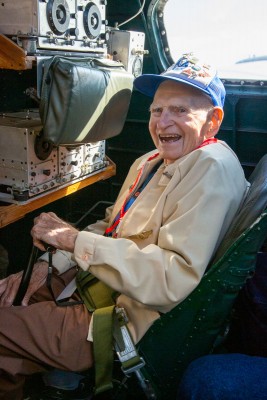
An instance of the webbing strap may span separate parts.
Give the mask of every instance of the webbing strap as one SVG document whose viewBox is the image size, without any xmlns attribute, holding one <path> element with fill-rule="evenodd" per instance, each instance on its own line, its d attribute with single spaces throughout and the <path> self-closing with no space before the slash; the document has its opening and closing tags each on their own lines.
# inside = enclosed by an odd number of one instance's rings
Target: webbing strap
<svg viewBox="0 0 267 400">
<path fill-rule="evenodd" d="M 110 306 L 98 309 L 94 312 L 93 329 L 93 340 L 95 375 L 95 393 L 98 394 L 103 392 L 112 388 L 113 357 L 113 316 L 115 305 Z"/>
<path fill-rule="evenodd" d="M 144 361 L 139 356 L 127 327 L 128 318 L 124 309 L 120 307 L 115 306 L 114 295 L 114 291 L 96 278 L 88 272 L 80 271 L 76 276 L 77 287 L 81 296 L 82 297 L 89 312 L 94 313 L 93 322 L 93 345 L 95 373 L 95 393 L 98 394 L 113 388 L 112 379 L 113 366 L 114 346 L 117 353 L 118 357 L 122 364 L 122 369 L 125 374 L 133 372 L 139 369 L 144 365 Z"/>
</svg>

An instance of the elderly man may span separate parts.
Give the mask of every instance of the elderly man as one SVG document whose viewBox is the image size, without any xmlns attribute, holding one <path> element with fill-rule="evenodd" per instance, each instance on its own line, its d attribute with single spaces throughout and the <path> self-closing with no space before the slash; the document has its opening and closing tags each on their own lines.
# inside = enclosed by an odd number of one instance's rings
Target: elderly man
<svg viewBox="0 0 267 400">
<path fill-rule="evenodd" d="M 242 168 L 236 156 L 226 143 L 215 139 L 223 118 L 223 107 L 225 95 L 223 84 L 212 69 L 188 53 L 161 75 L 142 75 L 135 80 L 136 88 L 153 99 L 150 109 L 149 130 L 156 148 L 136 161 L 131 168 L 114 206 L 108 212 L 105 220 L 97 223 L 80 232 L 59 218 L 53 213 L 44 213 L 36 218 L 32 232 L 34 244 L 42 250 L 44 241 L 58 250 L 53 256 L 53 264 L 56 272 L 54 290 L 57 295 L 76 273 L 75 265 L 84 270 L 89 271 L 100 280 L 119 293 L 116 304 L 125 308 L 129 319 L 128 326 L 134 342 L 138 342 L 161 313 L 166 313 L 189 295 L 199 283 L 207 266 L 246 194 L 247 185 Z M 24 376 L 53 367 L 63 370 L 81 371 L 93 365 L 91 342 L 94 331 L 91 316 L 83 304 L 70 307 L 58 307 L 52 300 L 44 284 L 47 276 L 47 262 L 45 256 L 35 266 L 31 281 L 22 307 L 11 307 L 19 284 L 21 274 L 17 274 L 0 281 L 0 397 L 4 399 L 20 399 Z M 72 299 L 80 299 L 75 291 Z"/>
</svg>

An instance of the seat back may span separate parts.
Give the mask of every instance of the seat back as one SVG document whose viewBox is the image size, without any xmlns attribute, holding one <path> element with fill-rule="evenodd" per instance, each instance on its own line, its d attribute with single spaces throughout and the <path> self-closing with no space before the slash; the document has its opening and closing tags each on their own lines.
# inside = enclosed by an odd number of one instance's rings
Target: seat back
<svg viewBox="0 0 267 400">
<path fill-rule="evenodd" d="M 145 377 L 149 380 L 157 394 L 157 399 L 175 399 L 179 381 L 187 365 L 193 360 L 201 356 L 212 352 L 223 339 L 228 325 L 231 310 L 238 293 L 248 278 L 254 271 L 257 255 L 267 236 L 267 154 L 259 163 L 250 178 L 251 186 L 245 201 L 220 246 L 211 264 L 197 288 L 181 303 L 168 313 L 162 315 L 160 319 L 156 321 L 139 343 L 138 349 L 146 364 L 142 370 Z"/>
<path fill-rule="evenodd" d="M 254 222 L 261 213 L 267 206 L 267 153 L 259 162 L 251 175 L 249 179 L 250 184 L 250 188 L 247 195 L 245 200 L 241 208 L 236 216 L 232 222 L 231 226 L 220 245 L 220 246 L 216 253 L 213 263 L 217 261 L 225 252 L 234 241 Z"/>
</svg>

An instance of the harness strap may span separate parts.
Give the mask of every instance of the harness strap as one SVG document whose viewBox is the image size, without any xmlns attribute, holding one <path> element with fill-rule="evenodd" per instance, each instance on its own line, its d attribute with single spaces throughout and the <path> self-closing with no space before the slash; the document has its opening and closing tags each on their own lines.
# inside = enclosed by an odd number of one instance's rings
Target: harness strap
<svg viewBox="0 0 267 400">
<path fill-rule="evenodd" d="M 72 305 L 84 303 L 90 313 L 94 312 L 93 327 L 93 342 L 95 377 L 95 394 L 99 394 L 113 387 L 112 381 L 114 356 L 114 348 L 122 365 L 122 370 L 127 377 L 130 373 L 135 373 L 144 391 L 147 392 L 147 383 L 139 370 L 145 365 L 144 360 L 140 357 L 134 344 L 127 326 L 128 319 L 125 310 L 115 305 L 115 299 L 116 293 L 102 282 L 88 272 L 83 271 L 79 271 L 76 276 L 77 288 L 83 299 L 81 302 L 70 301 L 61 303 L 60 301 L 56 300 L 51 287 L 52 269 L 52 251 L 49 251 L 49 263 L 47 285 L 57 305 L 62 306 Z"/>
<path fill-rule="evenodd" d="M 101 393 L 112 388 L 113 363 L 114 359 L 113 354 L 114 346 L 122 366 L 122 370 L 125 375 L 138 371 L 145 364 L 143 360 L 139 355 L 132 340 L 130 333 L 127 327 L 127 318 L 124 309 L 114 305 L 95 310 L 93 324 L 93 344 L 95 364 L 95 394 Z"/>
<path fill-rule="evenodd" d="M 93 327 L 93 335 L 94 339 L 93 341 L 94 357 L 95 361 L 94 365 L 95 369 L 95 393 L 98 394 L 110 389 L 113 387 L 112 383 L 113 361 L 113 317 L 115 305 L 106 307 L 95 310 L 94 314 Z"/>
</svg>

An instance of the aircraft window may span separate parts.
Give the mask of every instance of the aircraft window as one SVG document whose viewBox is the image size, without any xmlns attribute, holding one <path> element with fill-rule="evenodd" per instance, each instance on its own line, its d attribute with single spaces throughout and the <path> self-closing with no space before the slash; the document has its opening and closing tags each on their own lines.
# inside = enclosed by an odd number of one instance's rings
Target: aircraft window
<svg viewBox="0 0 267 400">
<path fill-rule="evenodd" d="M 266 21 L 267 15 L 267 0 L 261 0 L 223 0 L 193 0 L 189 2 L 180 0 L 167 0 L 164 10 L 164 22 L 171 56 L 174 61 L 183 53 L 191 51 L 201 55 L 205 61 L 217 66 L 220 77 L 226 79 L 267 80 L 267 51 L 266 47 L 267 27 Z"/>
</svg>

